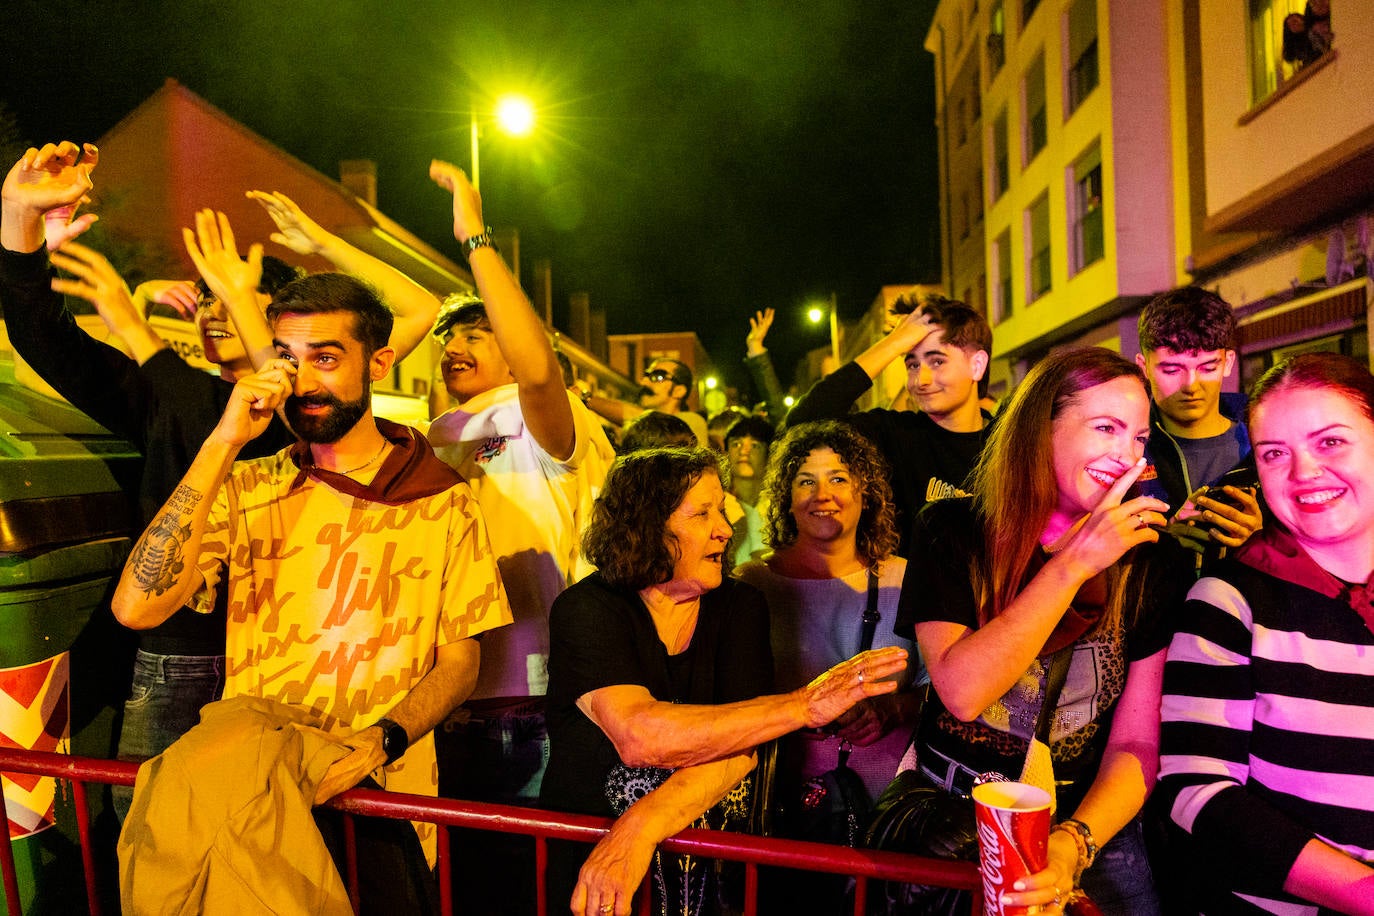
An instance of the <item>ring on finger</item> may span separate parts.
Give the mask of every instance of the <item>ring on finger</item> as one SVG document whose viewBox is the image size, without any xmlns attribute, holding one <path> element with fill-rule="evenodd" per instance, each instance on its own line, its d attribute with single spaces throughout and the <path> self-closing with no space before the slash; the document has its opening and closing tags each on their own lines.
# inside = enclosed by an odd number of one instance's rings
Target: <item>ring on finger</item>
<svg viewBox="0 0 1374 916">
<path fill-rule="evenodd" d="M 614 903 L 603 904 L 599 909 L 599 912 L 609 914 L 614 912 Z"/>
<path fill-rule="evenodd" d="M 861 667 L 858 671 L 858 681 L 860 685 L 865 684 L 865 672 Z"/>
<path fill-rule="evenodd" d="M 1135 515 L 1136 521 L 1136 530 L 1142 529 L 1148 526 L 1148 522 L 1142 512 Z"/>
</svg>

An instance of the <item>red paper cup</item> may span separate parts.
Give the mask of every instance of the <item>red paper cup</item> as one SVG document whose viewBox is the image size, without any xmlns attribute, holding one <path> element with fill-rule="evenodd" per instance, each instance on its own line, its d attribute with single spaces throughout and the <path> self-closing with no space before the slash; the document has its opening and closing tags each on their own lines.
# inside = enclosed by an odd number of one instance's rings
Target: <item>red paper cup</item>
<svg viewBox="0 0 1374 916">
<path fill-rule="evenodd" d="M 985 916 L 1019 916 L 1037 911 L 1039 907 L 1007 906 L 1000 901 L 1004 891 L 1009 891 L 1017 880 L 1046 868 L 1048 864 L 1048 838 L 1051 818 L 1049 794 L 1038 787 L 1016 782 L 989 782 L 974 787 L 972 793 L 975 804 L 983 884 Z"/>
</svg>

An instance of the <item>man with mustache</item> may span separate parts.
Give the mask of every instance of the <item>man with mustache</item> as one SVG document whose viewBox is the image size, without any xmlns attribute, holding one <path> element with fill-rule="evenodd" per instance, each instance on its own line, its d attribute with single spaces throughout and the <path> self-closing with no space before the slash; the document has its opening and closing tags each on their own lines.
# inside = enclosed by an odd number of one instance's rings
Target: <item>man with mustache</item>
<svg viewBox="0 0 1374 916">
<path fill-rule="evenodd" d="M 647 366 L 640 376 L 641 385 L 637 395 L 637 404 L 595 396 L 586 397 L 585 403 L 592 411 L 622 427 L 645 412 L 656 411 L 676 416 L 686 422 L 693 431 L 700 447 L 709 447 L 709 437 L 706 420 L 700 415 L 686 408 L 694 383 L 693 373 L 687 365 L 676 359 L 658 356 Z"/>
<path fill-rule="evenodd" d="M 225 697 L 256 696 L 307 712 L 350 751 L 327 769 L 313 796 L 317 805 L 370 777 L 389 790 L 435 796 L 437 782 L 432 728 L 468 696 L 478 676 L 478 635 L 512 620 L 481 514 L 466 482 L 436 457 L 418 431 L 372 416 L 370 384 L 387 376 L 393 364 L 391 313 L 368 287 L 347 275 L 326 273 L 303 278 L 277 291 L 267 315 L 278 357 L 237 383 L 221 419 L 130 555 L 114 596 L 113 609 L 120 622 L 135 629 L 156 626 L 184 605 L 205 613 L 221 590 L 228 596 Z M 358 860 L 364 912 L 429 912 L 435 908 L 433 826 L 394 835 L 395 824 L 363 818 Z M 244 447 L 267 428 L 276 409 L 283 408 L 301 441 L 266 458 L 234 463 Z M 340 827 L 326 810 L 315 812 L 328 841 Z"/>
</svg>

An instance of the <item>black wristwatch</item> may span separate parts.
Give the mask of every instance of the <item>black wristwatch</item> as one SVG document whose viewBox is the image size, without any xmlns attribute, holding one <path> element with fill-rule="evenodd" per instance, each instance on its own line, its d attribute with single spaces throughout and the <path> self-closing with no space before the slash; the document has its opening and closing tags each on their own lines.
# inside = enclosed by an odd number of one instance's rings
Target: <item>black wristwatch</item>
<svg viewBox="0 0 1374 916">
<path fill-rule="evenodd" d="M 409 744 L 409 737 L 404 727 L 388 718 L 381 718 L 374 724 L 383 730 L 382 747 L 386 755 L 385 765 L 391 764 L 405 753 Z"/>
</svg>

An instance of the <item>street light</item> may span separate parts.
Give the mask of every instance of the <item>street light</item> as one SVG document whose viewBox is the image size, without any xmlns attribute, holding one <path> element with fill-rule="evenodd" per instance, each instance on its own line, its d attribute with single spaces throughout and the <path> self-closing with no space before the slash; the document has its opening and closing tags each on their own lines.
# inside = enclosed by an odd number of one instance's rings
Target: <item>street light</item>
<svg viewBox="0 0 1374 916">
<path fill-rule="evenodd" d="M 535 118 L 534 106 L 527 98 L 514 94 L 508 94 L 498 98 L 495 110 L 495 123 L 505 132 L 513 136 L 526 136 L 533 130 Z M 475 98 L 471 107 L 470 126 L 470 135 L 471 181 L 474 187 L 480 190 L 480 155 L 478 105 Z"/>
<path fill-rule="evenodd" d="M 812 305 L 808 311 L 808 319 L 815 324 L 819 324 L 828 312 L 831 347 L 831 355 L 837 368 L 839 366 L 840 356 L 840 340 L 837 313 L 837 298 L 836 293 L 832 291 L 829 297 L 828 306 Z"/>
</svg>

